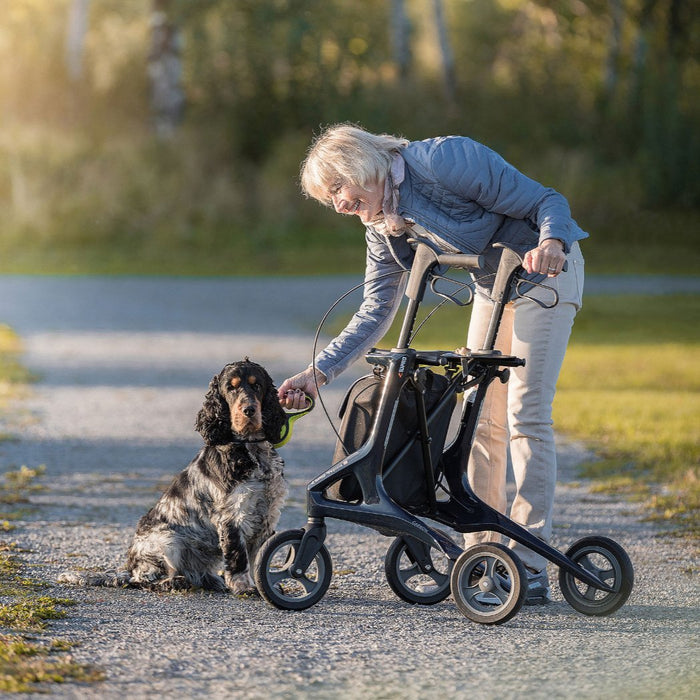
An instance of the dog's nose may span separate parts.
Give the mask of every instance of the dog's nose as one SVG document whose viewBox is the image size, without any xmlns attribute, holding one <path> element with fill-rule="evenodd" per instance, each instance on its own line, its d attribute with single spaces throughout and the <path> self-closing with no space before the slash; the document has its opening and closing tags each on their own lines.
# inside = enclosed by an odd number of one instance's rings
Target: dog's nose
<svg viewBox="0 0 700 700">
<path fill-rule="evenodd" d="M 246 406 L 243 410 L 243 414 L 247 417 L 251 417 L 255 415 L 255 407 L 253 406 Z"/>
</svg>

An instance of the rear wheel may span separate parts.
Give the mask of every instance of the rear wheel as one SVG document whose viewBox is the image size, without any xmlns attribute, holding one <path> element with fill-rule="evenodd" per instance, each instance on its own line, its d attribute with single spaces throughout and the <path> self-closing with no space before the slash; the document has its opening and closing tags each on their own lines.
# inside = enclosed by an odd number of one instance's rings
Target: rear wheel
<svg viewBox="0 0 700 700">
<path fill-rule="evenodd" d="M 486 543 L 473 546 L 463 552 L 456 561 L 451 576 L 451 590 L 458 608 L 464 615 L 473 621 L 483 624 L 501 624 L 512 618 L 522 606 L 527 592 L 527 574 L 524 566 L 518 557 L 506 546 L 494 543 Z"/>
<path fill-rule="evenodd" d="M 318 602 L 325 594 L 330 584 L 332 573 L 332 561 L 327 548 L 323 544 L 305 571 L 292 571 L 292 566 L 304 535 L 304 530 L 290 530 L 276 534 L 265 542 L 257 555 L 255 567 L 255 583 L 262 597 L 269 603 L 281 609 L 300 610 L 310 607 Z"/>
<path fill-rule="evenodd" d="M 562 567 L 559 572 L 559 583 L 563 596 L 574 609 L 584 614 L 594 616 L 605 616 L 613 613 L 625 603 L 631 592 L 634 580 L 634 572 L 632 564 L 625 550 L 613 540 L 605 537 L 590 536 L 580 539 L 569 548 L 565 555 L 577 564 L 595 576 L 613 591 L 606 591 L 583 582 Z"/>
<path fill-rule="evenodd" d="M 390 587 L 397 596 L 411 604 L 431 605 L 443 601 L 450 593 L 450 574 L 452 567 L 452 561 L 440 551 L 416 540 L 411 540 L 411 545 L 402 537 L 397 537 L 390 546 L 385 557 L 385 573 Z M 424 562 L 428 562 L 429 570 L 422 568 L 414 552 L 419 552 Z"/>
</svg>

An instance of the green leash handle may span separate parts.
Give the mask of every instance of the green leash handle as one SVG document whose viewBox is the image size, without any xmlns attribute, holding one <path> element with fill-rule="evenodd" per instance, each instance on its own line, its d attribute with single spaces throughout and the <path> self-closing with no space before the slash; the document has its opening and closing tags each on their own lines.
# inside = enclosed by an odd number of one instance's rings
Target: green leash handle
<svg viewBox="0 0 700 700">
<path fill-rule="evenodd" d="M 315 407 L 315 401 L 311 396 L 305 395 L 308 405 L 307 407 L 298 411 L 289 411 L 284 409 L 287 416 L 287 421 L 281 433 L 279 442 L 273 445 L 274 448 L 279 448 L 283 446 L 291 439 L 294 422 L 307 414 Z"/>
</svg>

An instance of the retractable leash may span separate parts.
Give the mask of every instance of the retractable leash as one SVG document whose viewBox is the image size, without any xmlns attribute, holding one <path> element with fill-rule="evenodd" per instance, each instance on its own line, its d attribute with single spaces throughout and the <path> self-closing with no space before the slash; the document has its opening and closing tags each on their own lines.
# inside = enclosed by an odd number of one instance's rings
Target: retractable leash
<svg viewBox="0 0 700 700">
<path fill-rule="evenodd" d="M 306 400 L 308 404 L 305 408 L 297 411 L 284 410 L 287 415 L 287 421 L 284 427 L 283 427 L 279 442 L 273 445 L 274 448 L 280 448 L 286 444 L 291 439 L 294 422 L 300 418 L 308 414 L 314 408 L 315 404 L 313 397 L 305 395 Z"/>
<path fill-rule="evenodd" d="M 339 440 L 340 438 L 339 434 L 320 395 L 320 387 L 316 378 L 316 372 L 315 359 L 319 337 L 322 329 L 328 317 L 335 307 L 352 293 L 364 285 L 364 280 L 363 282 L 351 288 L 335 301 L 323 316 L 318 326 L 313 343 L 312 365 L 314 378 L 314 382 L 319 402 L 327 419 Z M 279 442 L 273 445 L 274 448 L 280 448 L 286 444 L 291 438 L 293 430 L 293 424 L 300 418 L 308 414 L 315 407 L 315 402 L 312 396 L 305 394 L 305 398 L 308 404 L 305 408 L 298 411 L 292 411 L 284 408 L 287 417 L 287 421 L 282 431 Z M 406 271 L 402 271 L 387 273 L 374 279 L 379 279 L 397 274 L 402 274 Z"/>
<path fill-rule="evenodd" d="M 463 282 L 441 275 L 434 275 L 430 286 L 433 292 L 438 296 L 442 297 L 443 301 L 439 302 L 425 317 L 411 335 L 410 343 L 424 325 L 438 309 L 448 302 L 454 303 L 460 306 L 466 306 L 470 304 L 473 298 L 473 281 Z M 351 294 L 364 286 L 367 280 L 352 287 L 339 297 L 328 309 L 320 321 L 315 334 L 312 349 L 312 366 L 314 382 L 318 398 L 318 402 L 323 410 L 327 420 L 338 440 L 343 444 L 340 434 L 334 423 L 322 398 L 316 374 L 316 365 L 315 360 L 321 331 L 329 316 L 336 307 Z M 459 286 L 455 293 L 458 294 L 465 289 L 469 289 L 470 295 L 468 300 L 464 302 L 449 294 L 436 290 L 435 283 L 439 280 L 444 280 Z M 410 270 L 399 270 L 377 276 L 369 281 L 375 281 L 395 275 L 409 274 Z M 312 400 L 310 396 L 306 395 L 307 400 Z"/>
</svg>

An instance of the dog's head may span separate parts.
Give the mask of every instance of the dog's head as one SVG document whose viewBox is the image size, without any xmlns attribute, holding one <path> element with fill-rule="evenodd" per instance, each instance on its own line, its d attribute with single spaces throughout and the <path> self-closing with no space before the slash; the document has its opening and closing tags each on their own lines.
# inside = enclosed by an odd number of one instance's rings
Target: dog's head
<svg viewBox="0 0 700 700">
<path fill-rule="evenodd" d="M 226 444 L 236 438 L 251 438 L 261 435 L 273 444 L 279 442 L 281 431 L 286 422 L 286 415 L 279 403 L 276 389 L 270 376 L 263 367 L 246 358 L 242 361 L 226 365 L 219 374 L 212 378 L 203 406 L 197 417 L 195 428 L 209 445 Z"/>
</svg>

